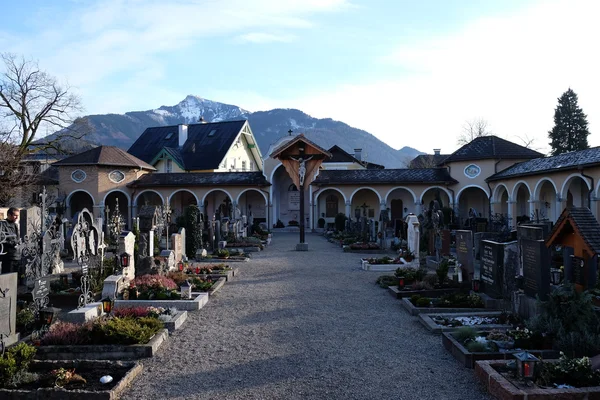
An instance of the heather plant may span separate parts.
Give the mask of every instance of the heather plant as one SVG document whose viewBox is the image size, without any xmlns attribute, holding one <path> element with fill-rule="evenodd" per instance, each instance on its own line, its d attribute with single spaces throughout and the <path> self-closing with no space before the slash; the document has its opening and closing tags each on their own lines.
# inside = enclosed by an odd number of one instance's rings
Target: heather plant
<svg viewBox="0 0 600 400">
<path fill-rule="evenodd" d="M 114 317 L 124 318 L 125 317 L 139 318 L 144 317 L 148 315 L 148 307 L 142 306 L 132 307 L 114 309 L 112 313 Z"/>
<path fill-rule="evenodd" d="M 78 324 L 60 321 L 51 326 L 49 330 L 41 339 L 41 345 L 81 345 L 88 344 L 90 341 L 89 329 L 84 326 Z"/>
<path fill-rule="evenodd" d="M 155 318 L 147 317 L 137 319 L 129 318 L 114 318 L 110 319 L 100 327 L 102 334 L 102 344 L 114 344 L 129 345 L 147 343 L 163 326 L 163 322 Z"/>
<path fill-rule="evenodd" d="M 202 279 L 200 278 L 194 277 L 191 282 L 194 287 L 194 289 L 200 291 L 205 292 L 210 290 L 214 284 L 214 283 L 210 278 L 206 279 Z"/>
<path fill-rule="evenodd" d="M 15 387 L 24 382 L 28 382 L 37 378 L 28 372 L 29 366 L 35 355 L 36 351 L 35 347 L 29 345 L 22 342 L 10 348 L 0 356 L 0 387 Z"/>
<path fill-rule="evenodd" d="M 563 384 L 579 388 L 580 387 L 600 386 L 600 370 L 592 370 L 592 365 L 591 361 L 588 357 L 576 358 L 568 358 L 562 351 L 558 362 L 554 363 L 544 362 L 541 366 L 536 383 L 550 387 Z"/>
</svg>

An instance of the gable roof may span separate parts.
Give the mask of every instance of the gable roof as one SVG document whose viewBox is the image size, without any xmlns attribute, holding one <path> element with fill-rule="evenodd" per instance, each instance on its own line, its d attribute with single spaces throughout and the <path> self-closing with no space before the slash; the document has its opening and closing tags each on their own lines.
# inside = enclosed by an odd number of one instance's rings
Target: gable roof
<svg viewBox="0 0 600 400">
<path fill-rule="evenodd" d="M 493 135 L 478 137 L 457 150 L 445 159 L 441 164 L 447 164 L 451 162 L 487 159 L 527 159 L 543 157 L 543 154 L 525 147 L 498 137 Z"/>
<path fill-rule="evenodd" d="M 185 170 L 206 170 L 217 169 L 246 122 L 245 120 L 192 124 L 187 125 L 187 140 L 180 149 L 179 144 L 179 126 L 153 127 L 146 129 L 127 151 L 148 163 L 152 162 L 155 158 L 164 148 L 177 149 L 177 152 L 170 153 L 175 157 L 180 159 Z"/>
<path fill-rule="evenodd" d="M 324 160 L 324 163 L 345 163 L 343 162 L 357 163 L 363 166 L 368 169 L 382 169 L 386 167 L 378 164 L 372 163 L 365 161 L 361 161 L 338 146 L 334 145 L 327 151 L 331 154 L 331 158 Z"/>
<path fill-rule="evenodd" d="M 282 152 L 288 148 L 292 146 L 301 140 L 310 145 L 314 147 L 324 154 L 326 158 L 330 158 L 332 156 L 329 152 L 307 138 L 303 134 L 299 134 L 292 139 L 286 142 L 279 147 L 275 149 L 271 152 L 270 157 L 275 158 Z"/>
<path fill-rule="evenodd" d="M 194 173 L 160 173 L 146 174 L 126 186 L 135 188 L 163 186 L 161 187 L 206 186 L 270 186 L 270 184 L 266 179 L 262 172 L 198 172 Z"/>
<path fill-rule="evenodd" d="M 545 244 L 549 247 L 556 243 L 560 233 L 564 229 L 567 224 L 582 237 L 589 249 L 594 254 L 600 254 L 600 225 L 588 207 L 571 207 L 563 210 Z"/>
<path fill-rule="evenodd" d="M 87 165 L 112 166 L 139 168 L 154 171 L 154 167 L 119 148 L 114 146 L 100 146 L 63 159 L 52 164 L 55 166 L 66 166 L 70 165 L 74 166 Z"/>
<path fill-rule="evenodd" d="M 321 170 L 318 176 L 312 183 L 316 185 L 347 184 L 395 184 L 420 183 L 433 184 L 431 183 L 453 184 L 458 182 L 450 176 L 446 168 L 428 168 L 426 169 L 377 169 L 355 170 Z"/>
<path fill-rule="evenodd" d="M 448 154 L 421 154 L 412 159 L 409 164 L 409 168 L 430 168 L 442 164 L 447 157 L 451 156 Z"/>
<path fill-rule="evenodd" d="M 182 156 L 179 150 L 169 147 L 165 147 L 157 154 L 149 164 L 156 165 L 159 159 L 166 157 L 170 158 L 174 162 L 183 170 L 185 170 L 184 161 Z"/>
<path fill-rule="evenodd" d="M 493 181 L 513 177 L 540 174 L 552 171 L 570 169 L 578 169 L 581 167 L 587 167 L 596 165 L 600 165 L 600 147 L 597 147 L 589 149 L 561 154 L 559 155 L 534 159 L 515 164 L 489 177 L 486 181 Z"/>
</svg>

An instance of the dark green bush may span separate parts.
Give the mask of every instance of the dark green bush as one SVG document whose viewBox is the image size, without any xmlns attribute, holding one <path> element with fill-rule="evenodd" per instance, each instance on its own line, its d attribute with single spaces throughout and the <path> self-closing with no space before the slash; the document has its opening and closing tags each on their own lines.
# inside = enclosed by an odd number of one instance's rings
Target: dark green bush
<svg viewBox="0 0 600 400">
<path fill-rule="evenodd" d="M 383 275 L 379 277 L 378 278 L 376 282 L 380 287 L 385 288 L 386 288 L 390 286 L 394 286 L 398 285 L 398 280 L 399 279 L 394 276 L 387 275 Z"/>
<path fill-rule="evenodd" d="M 416 304 L 421 297 L 420 295 L 416 294 L 414 295 L 412 295 L 410 299 L 411 303 L 413 303 L 415 306 Z"/>
<path fill-rule="evenodd" d="M 466 345 L 466 349 L 470 352 L 485 352 L 490 351 L 490 350 L 486 344 L 481 342 L 480 342 L 475 341 L 471 342 Z"/>
<path fill-rule="evenodd" d="M 25 343 L 22 342 L 10 348 L 0 357 L 0 387 L 13 387 L 20 380 L 20 376 L 28 372 L 29 365 L 35 356 L 36 348 Z"/>
<path fill-rule="evenodd" d="M 572 359 L 568 358 L 562 353 L 558 363 L 543 363 L 538 374 L 537 383 L 546 386 L 551 387 L 555 384 L 564 384 L 573 386 L 577 388 L 581 387 L 600 386 L 600 371 L 596 370 L 592 370 L 590 360 L 586 357 L 578 359 Z"/>
<path fill-rule="evenodd" d="M 449 265 L 448 259 L 444 258 L 440 262 L 436 270 L 436 274 L 438 279 L 439 284 L 442 284 L 448 279 Z"/>
<path fill-rule="evenodd" d="M 148 342 L 161 328 L 163 324 L 160 320 L 152 318 L 156 323 L 151 323 L 147 317 L 138 319 L 130 318 L 112 318 L 101 324 L 93 327 L 100 329 L 103 337 L 101 344 L 119 344 L 123 345 L 144 344 Z M 144 319 L 144 322 L 139 321 Z"/>
<path fill-rule="evenodd" d="M 345 231 L 345 227 L 347 218 L 345 214 L 341 213 L 338 213 L 335 217 L 335 227 L 336 231 L 342 232 Z"/>
<path fill-rule="evenodd" d="M 474 340 L 476 336 L 476 331 L 473 327 L 469 326 L 463 326 L 454 331 L 453 336 L 458 342 L 463 343 L 464 343 L 470 340 Z"/>
<path fill-rule="evenodd" d="M 430 299 L 425 297 L 422 297 L 417 300 L 416 305 L 418 307 L 429 307 L 430 305 Z"/>
</svg>

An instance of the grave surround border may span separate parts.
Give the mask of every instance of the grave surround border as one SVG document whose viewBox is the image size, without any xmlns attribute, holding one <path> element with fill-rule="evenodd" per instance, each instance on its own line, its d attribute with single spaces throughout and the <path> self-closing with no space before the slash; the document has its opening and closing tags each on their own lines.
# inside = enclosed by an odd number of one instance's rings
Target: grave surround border
<svg viewBox="0 0 600 400">
<path fill-rule="evenodd" d="M 388 286 L 388 290 L 390 294 L 395 298 L 400 299 L 405 298 L 409 298 L 414 295 L 420 295 L 423 297 L 438 297 L 443 295 L 450 294 L 460 291 L 460 288 L 444 288 L 440 289 L 420 290 L 408 290 L 400 291 L 397 286 Z"/>
<path fill-rule="evenodd" d="M 523 389 L 518 388 L 507 379 L 494 369 L 494 366 L 500 366 L 504 365 L 508 362 L 504 360 L 484 360 L 476 362 L 475 369 L 475 373 L 480 382 L 484 385 L 490 395 L 498 399 L 524 400 L 531 399 L 541 400 L 548 399 L 574 400 L 585 399 L 600 399 L 600 386 L 580 388 L 564 389 L 556 389 L 552 388 L 546 389 L 539 388 Z"/>
<path fill-rule="evenodd" d="M 122 393 L 127 387 L 143 370 L 143 366 L 140 362 L 126 361 L 92 360 L 34 360 L 33 363 L 56 366 L 54 367 L 58 368 L 62 367 L 66 368 L 77 367 L 82 365 L 107 366 L 116 364 L 126 366 L 131 366 L 124 376 L 112 389 L 100 391 L 92 391 L 83 389 L 73 390 L 67 390 L 59 387 L 49 388 L 39 388 L 34 390 L 20 389 L 6 389 L 0 388 L 0 397 L 4 400 L 33 400 L 52 399 L 79 400 L 83 398 L 87 400 L 115 400 L 119 398 Z"/>
<path fill-rule="evenodd" d="M 438 333 L 454 331 L 462 326 L 451 327 L 438 325 L 433 320 L 432 316 L 438 316 L 450 318 L 459 317 L 469 317 L 473 316 L 488 317 L 496 317 L 501 315 L 502 311 L 490 311 L 486 312 L 461 313 L 420 313 L 418 316 L 419 320 L 430 332 L 438 334 Z M 490 330 L 494 329 L 503 330 L 510 329 L 512 325 L 498 324 L 482 324 L 478 325 L 472 325 L 473 328 L 484 330 Z"/>
<path fill-rule="evenodd" d="M 209 293 L 193 292 L 194 299 L 189 300 L 122 300 L 118 299 L 114 301 L 114 307 L 117 308 L 136 307 L 140 306 L 145 307 L 151 307 L 149 306 L 167 308 L 174 307 L 178 309 L 178 310 L 193 311 L 199 310 L 207 304 L 209 296 Z"/>
<path fill-rule="evenodd" d="M 483 307 L 479 308 L 457 308 L 427 307 L 417 307 L 413 305 L 409 298 L 402 298 L 401 301 L 404 308 L 408 311 L 410 315 L 415 316 L 419 315 L 421 313 L 433 314 L 434 313 L 469 313 L 469 312 L 485 310 Z"/>
<path fill-rule="evenodd" d="M 37 346 L 36 360 L 78 360 L 82 359 L 89 360 L 133 360 L 152 357 L 158 350 L 163 343 L 167 340 L 169 335 L 167 329 L 162 329 L 145 344 L 127 345 L 61 345 Z"/>
</svg>

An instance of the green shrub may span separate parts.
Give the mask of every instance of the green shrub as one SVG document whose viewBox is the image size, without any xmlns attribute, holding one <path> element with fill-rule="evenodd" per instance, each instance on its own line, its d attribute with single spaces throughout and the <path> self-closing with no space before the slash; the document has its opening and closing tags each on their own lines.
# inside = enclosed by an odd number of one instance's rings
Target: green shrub
<svg viewBox="0 0 600 400">
<path fill-rule="evenodd" d="M 474 341 L 472 342 L 471 342 L 466 345 L 466 349 L 470 352 L 485 352 L 489 351 L 487 344 L 480 342 Z"/>
<path fill-rule="evenodd" d="M 13 387 L 23 380 L 22 377 L 28 373 L 28 368 L 36 353 L 36 348 L 25 343 L 22 342 L 10 348 L 0 357 L 0 387 Z"/>
<path fill-rule="evenodd" d="M 16 325 L 19 330 L 20 331 L 28 329 L 33 326 L 33 324 L 35 321 L 35 317 L 33 311 L 29 308 L 24 308 L 18 312 L 16 316 Z"/>
<path fill-rule="evenodd" d="M 230 256 L 230 254 L 228 250 L 226 249 L 217 249 L 215 253 L 217 257 L 225 258 Z"/>
<path fill-rule="evenodd" d="M 335 227 L 336 231 L 342 232 L 345 231 L 345 227 L 347 218 L 345 214 L 343 213 L 338 213 L 335 217 Z"/>
<path fill-rule="evenodd" d="M 562 353 L 558 363 L 543 363 L 539 371 L 537 382 L 542 385 L 551 387 L 555 384 L 564 384 L 573 386 L 578 388 L 581 387 L 600 386 L 600 371 L 596 370 L 592 370 L 590 359 L 586 357 L 575 359 L 568 358 Z"/>
<path fill-rule="evenodd" d="M 438 281 L 438 279 L 436 275 L 430 274 L 426 274 L 422 279 L 422 281 L 427 283 L 428 284 L 432 287 L 436 287 L 434 286 L 437 285 Z"/>
<path fill-rule="evenodd" d="M 421 296 L 417 294 L 413 295 L 412 295 L 410 299 L 411 303 L 413 303 L 415 306 L 416 304 L 419 300 L 420 298 L 421 300 Z"/>
<path fill-rule="evenodd" d="M 417 300 L 416 305 L 418 307 L 429 307 L 430 305 L 430 299 L 425 297 L 422 297 Z"/>
<path fill-rule="evenodd" d="M 454 338 L 460 343 L 464 343 L 469 340 L 474 340 L 476 336 L 476 331 L 473 327 L 469 326 L 465 326 L 458 328 L 453 334 Z"/>
<path fill-rule="evenodd" d="M 442 284 L 448 279 L 449 265 L 448 259 L 444 257 L 440 262 L 436 270 L 436 273 L 439 283 Z"/>
<path fill-rule="evenodd" d="M 398 280 L 395 276 L 383 275 L 377 279 L 376 284 L 383 288 L 388 288 L 386 287 L 398 285 Z"/>
</svg>

